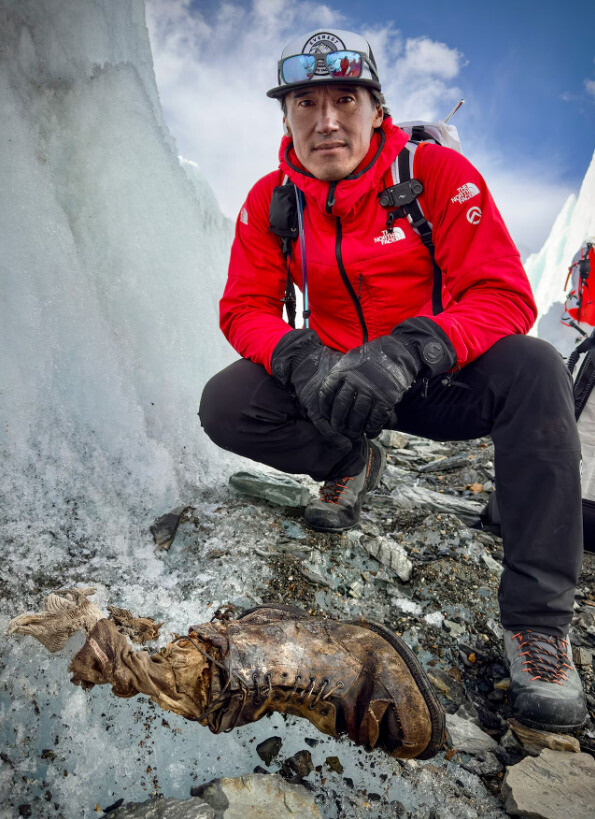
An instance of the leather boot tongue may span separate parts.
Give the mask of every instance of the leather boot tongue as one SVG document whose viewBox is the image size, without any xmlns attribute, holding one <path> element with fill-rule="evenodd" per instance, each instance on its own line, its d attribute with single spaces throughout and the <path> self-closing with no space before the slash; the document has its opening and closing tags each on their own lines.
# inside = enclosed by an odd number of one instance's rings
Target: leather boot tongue
<svg viewBox="0 0 595 819">
<path fill-rule="evenodd" d="M 368 745 L 372 748 L 376 747 L 380 734 L 382 720 L 389 706 L 389 702 L 380 700 L 371 701 L 369 706 L 360 723 L 359 730 L 358 740 L 361 744 Z"/>
</svg>

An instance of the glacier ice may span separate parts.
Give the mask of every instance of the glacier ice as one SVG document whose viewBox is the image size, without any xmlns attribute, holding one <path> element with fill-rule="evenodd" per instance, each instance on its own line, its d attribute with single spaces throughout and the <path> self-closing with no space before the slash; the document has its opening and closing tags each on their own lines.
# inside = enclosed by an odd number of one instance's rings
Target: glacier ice
<svg viewBox="0 0 595 819">
<path fill-rule="evenodd" d="M 195 167 L 191 178 L 178 159 L 161 115 L 141 2 L 2 1 L 2 60 L 0 88 L 3 116 L 0 155 L 0 228 L 3 250 L 0 260 L 3 312 L 0 328 L 0 441 L 4 464 L 2 490 L 22 510 L 29 503 L 37 518 L 67 497 L 84 498 L 87 512 L 108 526 L 116 511 L 166 509 L 209 470 L 209 445 L 196 416 L 201 389 L 207 377 L 234 357 L 217 327 L 217 301 L 223 285 L 232 226 L 204 194 L 207 186 Z"/>
<path fill-rule="evenodd" d="M 575 254 L 585 240 L 591 237 L 595 238 L 595 153 L 584 178 L 578 195 L 572 194 L 564 204 L 553 225 L 549 235 L 540 251 L 528 257 L 525 263 L 525 268 L 533 288 L 538 309 L 538 320 L 533 332 L 540 337 L 549 341 L 564 355 L 568 355 L 580 337 L 576 331 L 561 324 L 565 294 L 564 290 L 568 269 Z M 589 333 L 594 329 L 586 325 L 582 328 Z"/>
</svg>

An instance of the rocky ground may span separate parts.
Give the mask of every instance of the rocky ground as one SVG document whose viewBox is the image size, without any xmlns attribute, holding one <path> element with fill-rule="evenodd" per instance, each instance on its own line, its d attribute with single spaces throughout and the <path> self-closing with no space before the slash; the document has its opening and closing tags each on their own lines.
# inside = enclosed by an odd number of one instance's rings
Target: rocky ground
<svg viewBox="0 0 595 819">
<path fill-rule="evenodd" d="M 429 675 L 448 714 L 449 743 L 437 757 L 426 762 L 393 760 L 378 752 L 367 754 L 345 740 L 329 741 L 304 722 L 275 716 L 260 723 L 258 733 L 245 733 L 251 759 L 236 777 L 209 786 L 209 773 L 193 770 L 194 785 L 185 802 L 164 798 L 134 806 L 124 796 L 102 810 L 116 817 L 181 816 L 232 817 L 235 798 L 248 819 L 247 806 L 259 791 L 270 812 L 253 816 L 402 817 L 448 819 L 526 815 L 554 819 L 559 816 L 588 817 L 595 811 L 595 672 L 595 554 L 587 552 L 579 584 L 571 635 L 575 659 L 587 693 L 590 718 L 584 729 L 569 737 L 530 731 L 512 720 L 507 698 L 508 677 L 502 654 L 497 595 L 503 555 L 501 538 L 481 525 L 480 514 L 494 487 L 493 448 L 487 440 L 442 444 L 393 433 L 387 436 L 388 466 L 380 487 L 369 496 L 359 526 L 345 535 L 324 535 L 310 531 L 303 523 L 301 506 L 307 493 L 316 489 L 308 479 L 291 479 L 254 469 L 231 480 L 233 487 L 209 493 L 199 505 L 178 510 L 153 528 L 158 553 L 166 566 L 184 558 L 184 575 L 176 581 L 179 598 L 190 597 L 200 577 L 209 610 L 230 605 L 229 613 L 263 602 L 282 602 L 339 619 L 366 617 L 388 625 L 413 648 Z M 16 815 L 43 815 L 22 802 Z M 153 797 L 169 795 L 155 786 Z"/>
<path fill-rule="evenodd" d="M 459 804 L 454 816 L 471 815 L 482 798 L 469 793 L 461 776 L 465 771 L 478 777 L 493 798 L 482 806 L 497 816 L 496 807 L 522 809 L 527 776 L 516 777 L 512 787 L 502 788 L 508 769 L 548 747 L 559 752 L 595 754 L 595 676 L 592 669 L 595 646 L 595 554 L 587 553 L 577 595 L 576 612 L 571 633 L 575 657 L 587 694 L 592 719 L 574 738 L 530 732 L 512 719 L 507 699 L 508 677 L 502 654 L 497 593 L 503 555 L 501 537 L 483 527 L 479 514 L 494 487 L 493 446 L 485 441 L 441 444 L 394 433 L 386 436 L 389 464 L 380 488 L 369 497 L 359 527 L 345 535 L 322 535 L 303 526 L 300 506 L 282 512 L 264 496 L 283 503 L 284 498 L 301 502 L 300 490 L 288 481 L 279 485 L 256 472 L 233 479 L 232 485 L 264 495 L 255 505 L 270 515 L 268 522 L 273 539 L 257 551 L 269 568 L 252 587 L 252 600 L 289 603 L 339 619 L 360 616 L 384 622 L 417 652 L 448 713 L 449 745 L 433 763 L 399 762 L 401 777 L 422 777 L 430 771 L 443 785 L 451 803 Z M 292 782 L 301 781 L 321 798 L 328 769 L 343 773 L 339 757 L 315 771 L 308 749 L 284 760 L 279 739 L 275 755 L 265 742 L 262 770 L 279 774 Z M 343 801 L 343 815 L 365 816 L 410 815 L 404 807 L 382 797 L 382 776 L 368 791 L 356 792 L 348 777 L 330 787 L 347 789 L 351 808 Z M 230 526 L 247 501 L 238 493 L 221 511 Z M 412 815 L 445 816 L 453 809 L 418 806 Z M 216 520 L 196 522 L 196 526 L 218 532 Z M 531 794 L 533 815 L 556 815 L 539 811 Z M 589 799 L 572 783 L 579 800 Z M 213 551 L 213 561 L 230 557 Z M 591 807 L 595 812 L 595 791 L 590 790 Z M 317 800 L 322 811 L 328 795 Z M 311 489 L 309 480 L 300 484 Z"/>
</svg>

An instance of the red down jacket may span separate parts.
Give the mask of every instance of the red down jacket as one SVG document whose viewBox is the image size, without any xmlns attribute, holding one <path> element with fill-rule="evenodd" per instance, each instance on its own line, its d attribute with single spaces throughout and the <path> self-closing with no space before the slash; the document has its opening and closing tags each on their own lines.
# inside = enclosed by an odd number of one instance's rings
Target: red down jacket
<svg viewBox="0 0 595 819">
<path fill-rule="evenodd" d="M 517 251 L 481 175 L 460 153 L 426 142 L 416 150 L 412 175 L 422 182 L 424 190 L 418 200 L 427 219 L 432 223 L 436 260 L 443 273 L 443 312 L 433 317 L 431 298 L 433 280 L 432 265 L 428 251 L 405 217 L 395 221 L 392 235 L 386 230 L 387 210 L 380 205 L 377 194 L 393 183 L 390 167 L 409 137 L 387 118 L 382 125 L 386 141 L 380 153 L 380 133 L 374 135 L 367 155 L 352 177 L 335 183 L 324 182 L 304 173 L 287 136 L 281 141 L 280 169 L 262 178 L 250 192 L 238 218 L 231 254 L 228 280 L 220 305 L 221 329 L 238 354 L 270 369 L 271 355 L 279 339 L 291 329 L 282 316 L 282 300 L 285 291 L 286 269 L 278 238 L 269 231 L 269 210 L 273 188 L 281 184 L 286 173 L 305 195 L 304 226 L 308 272 L 310 324 L 325 345 L 344 352 L 378 336 L 388 333 L 404 319 L 420 316 L 431 317 L 449 337 L 457 353 L 457 364 L 461 367 L 478 357 L 503 336 L 528 332 L 537 314 L 530 287 Z M 301 288 L 300 241 L 294 243 L 292 270 L 293 281 Z M 351 296 L 341 275 L 341 265 L 355 292 Z M 331 184 L 335 184 L 333 205 L 326 203 Z M 352 297 L 357 295 L 361 316 Z"/>
</svg>

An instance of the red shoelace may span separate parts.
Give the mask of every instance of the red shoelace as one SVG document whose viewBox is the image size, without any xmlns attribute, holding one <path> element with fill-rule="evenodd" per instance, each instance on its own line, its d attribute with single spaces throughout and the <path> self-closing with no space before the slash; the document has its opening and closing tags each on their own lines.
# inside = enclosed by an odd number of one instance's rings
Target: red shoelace
<svg viewBox="0 0 595 819">
<path fill-rule="evenodd" d="M 513 635 L 513 640 L 519 641 L 520 656 L 528 658 L 523 662 L 523 672 L 532 674 L 531 681 L 538 680 L 554 683 L 561 685 L 568 679 L 566 669 L 571 669 L 570 659 L 567 652 L 568 648 L 568 642 L 561 638 L 542 634 L 536 635 L 530 629 L 526 632 L 519 632 Z"/>
<path fill-rule="evenodd" d="M 353 480 L 353 476 L 351 477 L 345 477 L 326 482 L 320 489 L 320 499 L 322 502 L 340 505 L 340 499 L 347 486 L 347 482 Z"/>
</svg>

